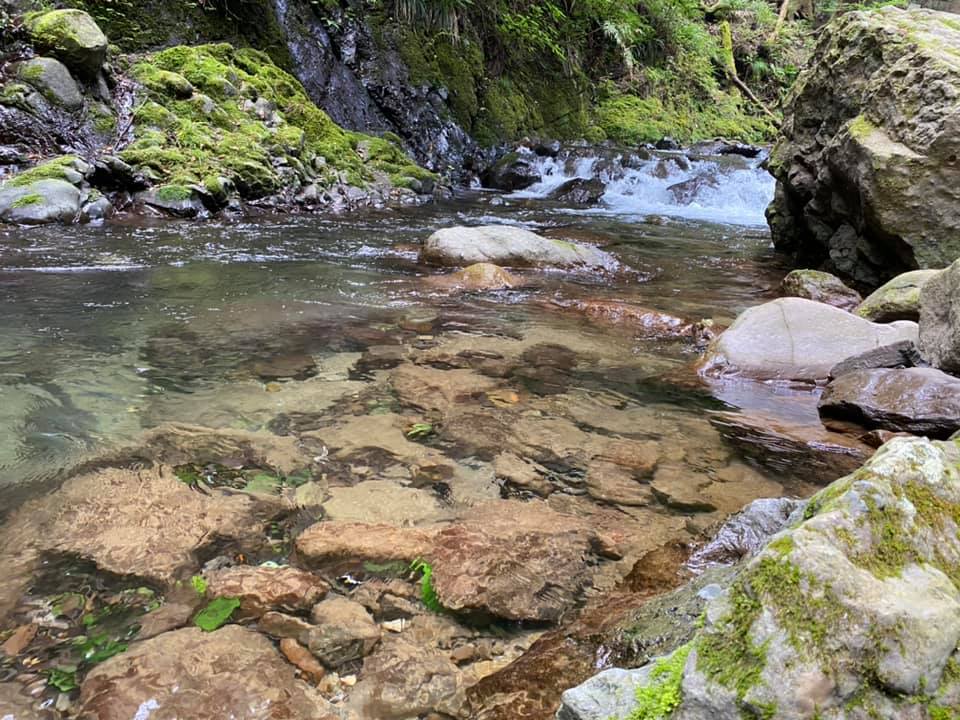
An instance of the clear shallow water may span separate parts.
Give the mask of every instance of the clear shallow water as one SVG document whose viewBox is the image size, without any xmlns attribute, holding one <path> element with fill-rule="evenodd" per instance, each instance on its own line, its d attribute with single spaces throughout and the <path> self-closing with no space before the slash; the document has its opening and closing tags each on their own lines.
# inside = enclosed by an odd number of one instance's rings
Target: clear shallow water
<svg viewBox="0 0 960 720">
<path fill-rule="evenodd" d="M 533 326 L 558 319 L 538 306 L 550 296 L 616 298 L 695 318 L 712 317 L 726 322 L 743 308 L 770 296 L 782 273 L 763 229 L 679 219 L 653 225 L 612 214 L 564 215 L 537 199 L 511 198 L 503 205 L 491 205 L 489 196 L 480 195 L 425 208 L 337 218 L 275 218 L 235 223 L 137 223 L 3 231 L 0 237 L 0 423 L 0 469 L 3 485 L 20 485 L 50 478 L 85 454 L 135 437 L 145 425 L 161 420 L 148 411 L 159 395 L 190 395 L 242 377 L 252 359 L 299 351 L 321 356 L 364 349 L 357 329 L 394 324 L 416 309 L 462 316 L 463 324 L 507 322 Z M 417 266 L 417 244 L 433 230 L 453 223 L 514 222 L 545 232 L 604 245 L 632 270 L 611 283 L 608 278 L 543 274 L 536 290 L 457 298 L 437 296 L 419 279 L 433 271 Z M 627 344 L 625 362 L 642 367 L 649 351 L 652 368 L 663 366 L 663 349 Z M 571 332 L 582 332 L 582 319 L 564 319 Z M 667 350 L 677 363 L 689 360 L 679 348 Z"/>
</svg>

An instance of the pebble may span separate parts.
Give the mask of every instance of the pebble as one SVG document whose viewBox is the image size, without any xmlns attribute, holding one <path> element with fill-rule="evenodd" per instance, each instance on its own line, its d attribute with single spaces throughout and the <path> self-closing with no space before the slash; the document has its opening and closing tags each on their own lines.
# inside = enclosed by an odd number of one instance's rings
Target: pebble
<svg viewBox="0 0 960 720">
<path fill-rule="evenodd" d="M 382 623 L 383 628 L 391 632 L 400 633 L 404 630 L 406 622 L 403 618 L 387 621 Z"/>
</svg>

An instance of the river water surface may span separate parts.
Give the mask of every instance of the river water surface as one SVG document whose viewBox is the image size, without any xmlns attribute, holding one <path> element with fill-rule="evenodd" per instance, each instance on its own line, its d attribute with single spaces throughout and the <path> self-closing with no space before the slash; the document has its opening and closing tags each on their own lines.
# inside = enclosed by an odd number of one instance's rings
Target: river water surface
<svg viewBox="0 0 960 720">
<path fill-rule="evenodd" d="M 679 198 L 667 188 L 708 174 L 711 162 L 657 172 L 655 163 L 614 173 L 602 206 L 585 211 L 564 207 L 543 197 L 567 176 L 599 173 L 591 159 L 567 166 L 543 160 L 544 182 L 513 196 L 474 192 L 416 209 L 370 211 L 339 217 L 279 217 L 198 223 L 133 220 L 98 225 L 0 231 L 0 518 L 56 489 L 80 464 L 137 441 L 144 432 L 170 422 L 283 435 L 334 430 L 367 453 L 349 458 L 353 478 L 330 473 L 327 518 L 418 523 L 447 520 L 475 501 L 530 493 L 530 488 L 507 487 L 492 469 L 492 451 L 462 428 L 445 437 L 443 408 L 428 413 L 403 394 L 388 394 L 390 366 L 362 361 L 390 347 L 412 348 L 433 371 L 456 365 L 449 358 L 521 357 L 526 367 L 503 374 L 507 387 L 486 395 L 494 409 L 507 404 L 525 420 L 560 419 L 581 436 L 551 440 L 550 456 L 563 455 L 555 445 L 614 438 L 657 443 L 661 488 L 654 498 L 634 502 L 619 486 L 584 491 L 582 469 L 556 461 L 551 467 L 565 484 L 551 496 L 576 498 L 639 522 L 655 517 L 680 519 L 666 534 L 693 543 L 697 531 L 760 495 L 804 495 L 831 478 L 832 468 L 797 463 L 753 432 L 739 432 L 736 416 L 760 417 L 760 425 L 813 424 L 816 400 L 809 392 L 752 384 L 710 389 L 699 384 L 693 366 L 702 345 L 569 310 L 572 301 L 617 301 L 723 327 L 749 306 L 774 298 L 787 267 L 773 252 L 762 214 L 773 188 L 764 172 L 749 162 Z M 507 291 L 451 295 L 428 282 L 438 271 L 418 264 L 418 245 L 439 227 L 493 223 L 518 224 L 555 237 L 602 246 L 626 267 L 616 276 L 531 271 L 520 273 L 530 286 Z M 377 436 L 382 416 L 435 423 L 433 446 L 457 467 L 434 510 L 420 505 L 383 507 L 376 494 L 354 491 L 370 481 L 412 485 L 396 465 L 411 464 Z"/>
</svg>

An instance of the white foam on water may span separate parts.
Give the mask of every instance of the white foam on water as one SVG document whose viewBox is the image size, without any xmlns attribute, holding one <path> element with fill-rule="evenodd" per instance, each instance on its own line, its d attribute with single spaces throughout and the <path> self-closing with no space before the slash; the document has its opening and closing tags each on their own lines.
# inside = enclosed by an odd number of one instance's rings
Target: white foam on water
<svg viewBox="0 0 960 720">
<path fill-rule="evenodd" d="M 733 156 L 690 160 L 680 154 L 661 154 L 645 161 L 632 156 L 626 163 L 623 156 L 601 160 L 597 156 L 573 159 L 529 157 L 543 180 L 529 188 L 510 194 L 510 198 L 546 198 L 566 181 L 576 178 L 598 178 L 606 183 L 606 190 L 598 207 L 582 209 L 570 208 L 564 211 L 574 213 L 609 214 L 626 219 L 644 220 L 649 214 L 743 226 L 766 226 L 765 210 L 773 198 L 775 181 L 766 170 L 760 167 L 760 161 Z M 669 189 L 687 182 L 697 183 L 695 187 Z"/>
</svg>

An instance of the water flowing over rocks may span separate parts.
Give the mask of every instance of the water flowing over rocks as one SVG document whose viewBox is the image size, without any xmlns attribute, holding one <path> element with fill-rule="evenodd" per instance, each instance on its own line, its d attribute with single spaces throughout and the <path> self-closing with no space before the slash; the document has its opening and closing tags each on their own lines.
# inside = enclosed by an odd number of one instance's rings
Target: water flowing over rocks
<svg viewBox="0 0 960 720">
<path fill-rule="evenodd" d="M 617 269 L 617 262 L 612 256 L 598 249 L 584 245 L 546 238 L 525 229 L 506 225 L 476 227 L 455 227 L 437 231 L 426 240 L 421 251 L 421 261 L 429 264 L 463 266 L 478 263 L 488 263 L 510 267 L 555 267 L 571 269 L 600 270 L 611 271 Z"/>
<path fill-rule="evenodd" d="M 960 552 L 957 530 L 960 522 L 960 441 L 937 442 L 913 438 L 889 441 L 859 472 L 839 480 L 812 498 L 798 523 L 775 535 L 707 605 L 704 627 L 669 657 L 653 663 L 645 673 L 631 673 L 626 680 L 642 685 L 628 710 L 649 713 L 666 701 L 672 717 L 693 720 L 737 717 L 743 713 L 762 713 L 772 717 L 849 719 L 867 716 L 888 719 L 948 714 L 960 701 L 960 650 L 960 588 L 956 583 Z M 578 697 L 596 695 L 612 711 L 625 701 L 603 689 L 603 681 L 593 681 Z M 599 715 L 576 715 L 576 704 L 566 706 L 564 718 L 591 718 Z"/>
<path fill-rule="evenodd" d="M 876 12 L 849 12 L 824 29 L 808 68 L 800 75 L 786 103 L 781 137 L 771 154 L 770 168 L 777 180 L 776 197 L 768 212 L 775 245 L 809 267 L 822 267 L 863 285 L 876 286 L 900 271 L 943 267 L 960 256 L 957 234 L 960 199 L 954 159 L 957 152 L 956 109 L 960 72 L 954 59 L 960 36 L 952 14 L 916 9 L 902 10 L 888 7 Z"/>
<path fill-rule="evenodd" d="M 875 324 L 828 305 L 798 298 L 783 298 L 750 309 L 741 314 L 733 325 L 711 344 L 703 363 L 703 372 L 711 377 L 736 375 L 761 379 L 792 380 L 814 382 L 827 379 L 834 365 L 852 355 L 902 340 L 917 341 L 918 332 L 917 323 L 903 321 L 887 324 Z"/>
</svg>

